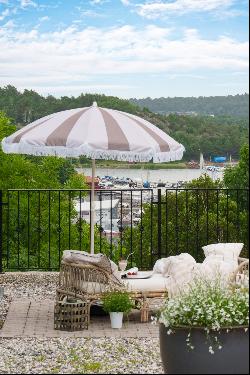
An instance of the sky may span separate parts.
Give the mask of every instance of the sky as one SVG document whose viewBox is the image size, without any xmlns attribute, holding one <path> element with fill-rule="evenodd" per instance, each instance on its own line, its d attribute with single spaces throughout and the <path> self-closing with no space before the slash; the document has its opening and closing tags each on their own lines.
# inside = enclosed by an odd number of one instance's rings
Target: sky
<svg viewBox="0 0 250 375">
<path fill-rule="evenodd" d="M 248 56 L 249 40 L 248 17 L 248 0 L 53 0 L 0 0 L 0 87 L 12 84 L 20 90 L 31 89 L 43 95 L 66 96 L 77 96 L 81 93 L 97 93 L 117 96 L 123 98 L 211 96 L 244 94 L 249 92 L 248 81 Z"/>
</svg>

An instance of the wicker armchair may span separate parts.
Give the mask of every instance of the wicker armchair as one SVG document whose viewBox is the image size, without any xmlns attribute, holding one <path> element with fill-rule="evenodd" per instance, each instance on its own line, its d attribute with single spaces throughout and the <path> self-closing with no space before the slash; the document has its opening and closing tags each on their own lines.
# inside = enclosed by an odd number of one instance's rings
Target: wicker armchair
<svg viewBox="0 0 250 375">
<path fill-rule="evenodd" d="M 118 280 L 106 271 L 99 267 L 88 264 L 81 264 L 67 263 L 62 260 L 59 278 L 59 285 L 56 291 L 56 295 L 57 301 L 62 301 L 67 296 L 71 296 L 85 301 L 88 303 L 89 315 L 90 320 L 90 308 L 93 303 L 101 299 L 102 295 L 107 291 L 114 289 L 118 290 L 122 290 L 126 288 L 126 284 Z M 166 295 L 166 289 L 151 291 L 134 291 L 130 293 L 135 302 L 135 307 L 139 309 L 141 313 L 141 322 L 146 322 L 148 321 L 150 305 L 149 300 L 156 299 L 163 299 Z"/>
</svg>

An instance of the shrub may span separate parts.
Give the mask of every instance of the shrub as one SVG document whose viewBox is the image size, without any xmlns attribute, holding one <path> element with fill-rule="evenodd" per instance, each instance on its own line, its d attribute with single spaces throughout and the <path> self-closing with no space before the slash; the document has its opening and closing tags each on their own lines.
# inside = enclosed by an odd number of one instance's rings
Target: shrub
<svg viewBox="0 0 250 375">
<path fill-rule="evenodd" d="M 132 309 L 133 305 L 133 303 L 130 297 L 130 294 L 126 291 L 110 291 L 105 294 L 102 299 L 103 304 L 103 308 L 105 312 L 123 312 L 127 313 Z"/>
</svg>

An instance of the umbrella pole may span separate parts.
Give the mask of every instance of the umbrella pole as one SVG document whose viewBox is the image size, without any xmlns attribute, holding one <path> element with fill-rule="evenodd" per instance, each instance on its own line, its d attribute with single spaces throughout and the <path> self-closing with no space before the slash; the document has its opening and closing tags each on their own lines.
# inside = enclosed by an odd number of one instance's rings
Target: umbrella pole
<svg viewBox="0 0 250 375">
<path fill-rule="evenodd" d="M 91 254 L 94 254 L 94 234 L 95 216 L 95 159 L 92 159 L 92 174 L 91 193 L 91 231 L 90 246 Z"/>
</svg>

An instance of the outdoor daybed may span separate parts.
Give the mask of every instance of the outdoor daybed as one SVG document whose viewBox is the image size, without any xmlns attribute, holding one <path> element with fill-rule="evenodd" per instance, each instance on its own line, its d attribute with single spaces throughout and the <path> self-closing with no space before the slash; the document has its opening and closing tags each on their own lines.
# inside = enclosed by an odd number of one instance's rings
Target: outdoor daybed
<svg viewBox="0 0 250 375">
<path fill-rule="evenodd" d="M 62 260 L 57 291 L 57 300 L 61 301 L 65 296 L 72 296 L 87 302 L 89 311 L 88 320 L 90 317 L 90 308 L 93 303 L 100 300 L 102 294 L 111 289 L 126 289 L 130 291 L 132 297 L 135 301 L 136 308 L 139 308 L 141 313 L 141 322 L 147 322 L 150 308 L 150 302 L 154 299 L 162 299 L 183 289 L 195 272 L 198 275 L 201 269 L 211 271 L 211 268 L 207 268 L 209 264 L 207 257 L 203 264 L 198 263 L 188 254 L 183 254 L 173 257 L 164 258 L 157 261 L 149 278 L 141 279 L 121 279 L 121 275 L 116 264 L 108 259 L 104 254 L 89 254 L 84 252 L 69 250 L 65 250 Z M 222 262 L 223 266 L 222 271 L 229 270 L 230 282 L 248 282 L 249 259 L 237 257 L 235 267 L 228 268 L 229 262 Z M 215 255 L 210 261 L 218 262 L 218 255 Z M 144 273 L 149 275 L 149 272 Z"/>
<path fill-rule="evenodd" d="M 59 285 L 57 289 L 57 300 L 61 300 L 66 296 L 72 296 L 87 301 L 89 306 L 89 311 L 92 304 L 100 299 L 103 293 L 112 289 L 117 289 L 119 290 L 126 289 L 130 291 L 132 297 L 135 301 L 136 307 L 140 309 L 141 313 L 141 322 L 148 322 L 149 303 L 149 299 L 156 298 L 164 298 L 167 293 L 167 279 L 159 274 L 152 274 L 151 278 L 143 279 L 121 279 L 120 273 L 115 263 L 109 260 L 105 255 L 101 254 L 90 255 L 84 252 L 72 251 L 65 251 L 61 264 L 59 279 Z M 150 272 L 145 272 L 145 275 Z"/>
</svg>

